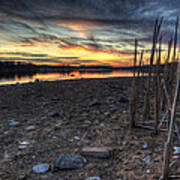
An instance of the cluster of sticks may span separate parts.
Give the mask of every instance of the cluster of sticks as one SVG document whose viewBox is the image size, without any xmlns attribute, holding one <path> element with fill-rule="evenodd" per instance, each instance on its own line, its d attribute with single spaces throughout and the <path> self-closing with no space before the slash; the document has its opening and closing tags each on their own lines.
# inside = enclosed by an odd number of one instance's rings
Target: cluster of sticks
<svg viewBox="0 0 180 180">
<path fill-rule="evenodd" d="M 180 75 L 180 61 L 178 64 L 178 60 L 176 56 L 177 43 L 178 31 L 179 18 L 177 17 L 175 28 L 174 38 L 171 37 L 168 44 L 168 51 L 166 61 L 162 67 L 162 59 L 161 55 L 162 49 L 162 40 L 165 34 L 161 32 L 162 22 L 163 24 L 163 18 L 157 18 L 155 22 L 154 29 L 151 54 L 149 62 L 148 73 L 146 78 L 147 80 L 147 87 L 145 93 L 141 124 L 136 121 L 136 114 L 137 110 L 136 103 L 136 82 L 137 78 L 136 74 L 140 76 L 140 71 L 136 72 L 137 60 L 138 50 L 137 52 L 138 42 L 139 41 L 135 40 L 134 66 L 132 85 L 132 91 L 130 107 L 130 121 L 129 128 L 139 127 L 141 128 L 154 130 L 157 135 L 161 131 L 168 131 L 168 139 L 165 145 L 164 154 L 164 159 L 162 175 L 161 179 L 167 180 L 169 175 L 169 160 L 171 155 L 173 138 L 173 134 L 175 133 L 180 141 L 180 135 L 178 126 L 176 120 L 176 108 L 178 99 Z M 142 50 L 139 62 L 139 66 L 141 67 L 143 63 L 143 52 Z M 154 113 L 154 120 L 150 121 L 149 119 L 150 113 Z M 171 59 L 171 53 L 172 47 L 173 45 L 173 54 Z M 155 63 L 155 55 L 157 52 L 157 58 Z M 165 123 L 166 128 L 162 128 Z M 141 70 L 144 68 L 143 67 L 139 69 Z M 147 125 L 149 120 L 149 126 Z M 150 98 L 153 97 L 153 99 Z"/>
</svg>

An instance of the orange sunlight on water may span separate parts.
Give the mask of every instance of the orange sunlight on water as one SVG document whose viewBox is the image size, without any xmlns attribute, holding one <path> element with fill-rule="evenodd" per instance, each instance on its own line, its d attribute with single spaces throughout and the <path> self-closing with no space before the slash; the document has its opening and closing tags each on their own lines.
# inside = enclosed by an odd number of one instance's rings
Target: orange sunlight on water
<svg viewBox="0 0 180 180">
<path fill-rule="evenodd" d="M 82 79 L 85 78 L 85 79 L 94 78 L 105 78 L 122 77 L 128 77 L 132 76 L 132 72 L 128 71 L 121 71 L 103 72 L 86 72 L 72 71 L 74 72 L 64 73 L 38 73 L 34 75 L 30 76 L 18 77 L 17 75 L 13 78 L 15 79 L 4 79 L 0 80 L 0 85 L 4 85 L 20 83 L 24 83 L 33 82 L 38 79 L 38 80 L 43 81 L 47 81 L 64 80 Z"/>
</svg>

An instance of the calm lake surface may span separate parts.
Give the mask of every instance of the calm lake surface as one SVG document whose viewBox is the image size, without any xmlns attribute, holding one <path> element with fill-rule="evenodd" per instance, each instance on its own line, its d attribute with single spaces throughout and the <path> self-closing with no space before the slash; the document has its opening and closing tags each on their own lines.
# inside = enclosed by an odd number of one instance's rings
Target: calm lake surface
<svg viewBox="0 0 180 180">
<path fill-rule="evenodd" d="M 20 83 L 24 83 L 33 82 L 37 79 L 38 79 L 41 81 L 48 81 L 65 80 L 80 79 L 85 78 L 83 79 L 94 78 L 103 78 L 122 77 L 128 77 L 132 76 L 132 72 L 128 71 L 119 71 L 101 72 L 88 72 L 72 71 L 72 72 L 54 73 L 22 73 L 24 74 L 18 73 L 20 74 L 12 73 L 0 74 L 0 85 L 4 85 Z"/>
</svg>

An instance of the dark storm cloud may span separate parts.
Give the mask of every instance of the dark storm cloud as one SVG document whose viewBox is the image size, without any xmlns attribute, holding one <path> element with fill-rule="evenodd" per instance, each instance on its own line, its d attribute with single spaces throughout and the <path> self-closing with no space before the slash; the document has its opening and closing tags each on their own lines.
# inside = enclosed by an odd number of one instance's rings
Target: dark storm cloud
<svg viewBox="0 0 180 180">
<path fill-rule="evenodd" d="M 62 0 L 58 1 L 54 0 L 25 0 L 27 1 L 21 0 L 0 0 L 0 11 L 10 16 L 15 16 L 20 18 L 33 19 L 45 21 L 50 18 L 55 19 L 61 19 L 65 18 L 76 19 L 84 18 L 82 19 L 100 20 L 107 23 L 116 23 L 120 20 L 126 21 L 132 16 L 133 12 L 137 10 L 139 5 L 140 4 L 144 5 L 146 3 L 138 3 L 133 0 L 129 1 L 118 0 L 114 1 L 104 0 L 95 0 L 97 1 L 91 0 Z M 140 11 L 143 11 L 142 7 Z M 123 23 L 125 22 L 120 22 Z"/>
<path fill-rule="evenodd" d="M 139 1 L 131 0 L 95 0 L 58 0 L 60 1 L 54 0 L 0 0 L 0 8 L 1 12 L 6 13 L 10 15 L 19 17 L 40 19 L 54 17 L 78 18 L 85 18 L 107 20 L 122 20 L 142 18 L 142 15 L 148 19 L 148 16 L 166 15 L 169 16 L 173 15 L 177 15 L 177 11 L 180 6 L 178 0 L 163 0 L 159 1 L 151 0 L 143 0 Z"/>
</svg>

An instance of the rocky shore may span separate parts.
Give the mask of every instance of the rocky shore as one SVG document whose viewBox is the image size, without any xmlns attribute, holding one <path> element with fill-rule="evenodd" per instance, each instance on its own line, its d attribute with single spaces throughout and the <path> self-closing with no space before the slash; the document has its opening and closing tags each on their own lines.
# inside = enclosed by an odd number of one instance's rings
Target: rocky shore
<svg viewBox="0 0 180 180">
<path fill-rule="evenodd" d="M 100 180 L 117 180 L 154 179 L 158 179 L 161 173 L 162 155 L 166 134 L 155 135 L 153 131 L 149 131 L 140 129 L 134 129 L 130 134 L 127 130 L 129 117 L 128 116 L 129 102 L 131 82 L 131 78 L 113 78 L 111 79 L 98 79 L 46 82 L 39 82 L 0 87 L 0 180 Z M 78 158 L 73 161 L 73 167 L 75 167 L 81 163 L 79 168 L 73 168 L 66 165 L 68 157 L 73 158 Z M 81 153 L 84 147 L 99 151 L 88 154 L 89 152 Z M 138 107 L 141 109 L 143 98 L 138 92 Z M 62 161 L 67 168 L 57 168 L 54 171 L 54 166 L 62 167 Z M 139 85 L 138 91 L 142 90 Z M 107 155 L 105 158 L 103 152 Z"/>
</svg>

